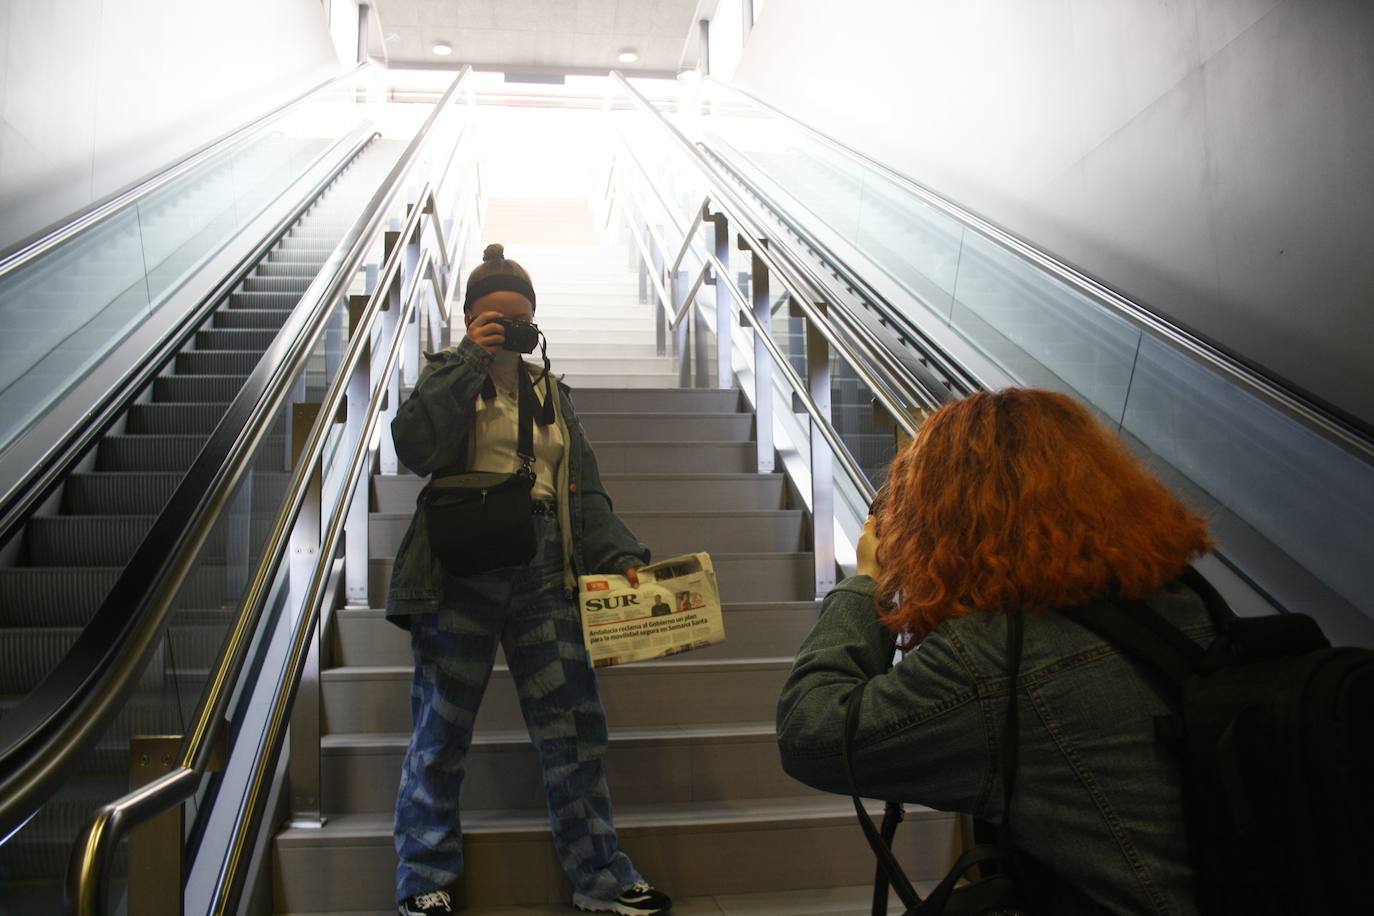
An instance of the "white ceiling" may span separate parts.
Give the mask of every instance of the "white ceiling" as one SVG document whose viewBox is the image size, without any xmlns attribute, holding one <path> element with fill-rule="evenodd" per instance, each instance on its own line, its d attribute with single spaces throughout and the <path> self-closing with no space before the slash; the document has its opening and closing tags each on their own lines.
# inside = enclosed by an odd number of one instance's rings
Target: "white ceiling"
<svg viewBox="0 0 1374 916">
<path fill-rule="evenodd" d="M 693 29 L 698 0 L 372 0 L 385 39 L 389 66 L 470 64 L 480 68 L 581 73 L 614 69 L 661 75 L 676 73 L 686 40 Z M 452 44 L 453 54 L 443 58 L 430 52 L 436 40 Z M 618 63 L 617 54 L 628 47 L 640 54 L 636 64 Z"/>
</svg>

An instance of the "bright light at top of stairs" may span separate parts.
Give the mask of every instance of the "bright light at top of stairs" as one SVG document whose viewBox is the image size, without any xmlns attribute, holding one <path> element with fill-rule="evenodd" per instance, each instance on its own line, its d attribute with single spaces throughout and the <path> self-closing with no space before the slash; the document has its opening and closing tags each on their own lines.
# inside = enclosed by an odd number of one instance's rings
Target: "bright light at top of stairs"
<svg viewBox="0 0 1374 916">
<path fill-rule="evenodd" d="M 452 46 L 447 42 L 435 42 L 432 47 L 432 52 L 437 55 L 442 56 L 449 56 L 452 52 Z"/>
<path fill-rule="evenodd" d="M 622 63 L 628 64 L 635 63 L 638 59 L 637 51 L 627 48 L 620 51 L 618 55 L 618 60 Z"/>
</svg>

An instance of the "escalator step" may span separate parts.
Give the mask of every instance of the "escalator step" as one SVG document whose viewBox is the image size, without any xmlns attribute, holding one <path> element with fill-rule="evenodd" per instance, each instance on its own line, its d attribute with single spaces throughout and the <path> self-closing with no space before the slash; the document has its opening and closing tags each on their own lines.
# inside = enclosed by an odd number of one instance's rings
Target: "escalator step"
<svg viewBox="0 0 1374 916">
<path fill-rule="evenodd" d="M 249 292 L 292 292 L 298 296 L 307 288 L 313 277 L 265 277 L 251 276 L 244 279 L 243 290 Z"/>
<path fill-rule="evenodd" d="M 267 349 L 277 334 L 276 330 L 256 330 L 211 328 L 197 331 L 195 337 L 196 350 L 256 350 L 260 353 Z"/>
<path fill-rule="evenodd" d="M 116 514 L 153 514 L 160 511 L 170 499 L 183 475 L 176 472 L 108 472 L 104 473 L 80 473 L 69 476 L 64 487 L 65 508 L 69 513 L 83 515 Z"/>
<path fill-rule="evenodd" d="M 69 516 L 33 517 L 25 529 L 31 566 L 55 566 L 70 567 L 122 565 L 127 564 L 156 518 L 150 515 Z"/>
<path fill-rule="evenodd" d="M 235 329 L 264 329 L 279 330 L 292 313 L 292 309 L 286 308 L 263 309 L 231 308 L 217 310 L 213 318 L 214 328 Z"/>
<path fill-rule="evenodd" d="M 63 627 L 28 627 L 0 629 L 0 691 L 6 694 L 23 693 L 29 691 L 54 669 L 82 632 L 79 626 Z M 164 653 L 158 652 L 153 655 L 138 682 L 138 687 L 145 690 L 157 689 L 163 684 L 165 672 Z M 188 634 L 181 639 L 196 647 L 196 658 L 204 654 L 199 647 L 206 639 L 196 634 Z"/>
<path fill-rule="evenodd" d="M 86 625 L 107 595 L 122 571 L 122 567 L 14 567 L 0 569 L 0 627 L 57 627 Z M 221 563 L 203 562 L 194 567 L 178 592 L 175 602 L 177 608 L 215 608 L 239 599 L 243 590 L 246 573 L 240 569 L 231 570 Z"/>
<path fill-rule="evenodd" d="M 145 515 L 159 513 L 170 499 L 184 475 L 178 472 L 97 472 L 70 475 L 64 490 L 66 512 L 75 515 Z M 275 517 L 289 485 L 290 475 L 285 471 L 268 472 L 256 467 L 240 484 L 237 493 L 251 492 L 251 511 L 256 515 L 268 515 Z"/>
<path fill-rule="evenodd" d="M 105 471 L 174 471 L 183 472 L 188 469 L 208 438 L 200 435 L 124 435 L 106 435 L 99 444 L 97 452 L 97 469 Z"/>
<path fill-rule="evenodd" d="M 175 361 L 175 372 L 179 375 L 203 375 L 222 376 L 231 375 L 245 377 L 250 374 L 262 357 L 262 350 L 208 352 L 204 351 L 190 351 L 179 353 Z"/>
<path fill-rule="evenodd" d="M 318 265 L 302 262 L 298 263 L 281 261 L 282 262 L 261 262 L 255 270 L 257 276 L 268 277 L 292 277 L 312 279 L 319 273 Z"/>
<path fill-rule="evenodd" d="M 230 403 L 241 388 L 246 379 L 246 375 L 165 375 L 157 378 L 154 383 L 153 398 L 155 402 L 164 403 L 198 402 L 203 403 Z"/>
<path fill-rule="evenodd" d="M 269 252 L 267 256 L 267 263 L 285 262 L 290 263 L 304 263 L 312 265 L 317 273 L 332 249 L 324 249 L 317 252 L 313 251 L 289 250 L 279 247 Z"/>
<path fill-rule="evenodd" d="M 281 292 L 253 291 L 231 293 L 228 306 L 232 309 L 247 309 L 251 310 L 274 309 L 294 309 L 300 301 L 301 296 L 299 292 Z"/>
<path fill-rule="evenodd" d="M 50 567 L 13 567 L 0 570 L 0 626 L 81 626 L 88 622 L 113 585 L 121 571 L 120 567 L 91 567 L 75 569 Z"/>
<path fill-rule="evenodd" d="M 225 411 L 226 405 L 217 403 L 203 403 L 184 402 L 176 403 L 132 404 L 127 414 L 126 431 L 130 434 L 195 434 L 208 436 L 217 426 Z"/>
<path fill-rule="evenodd" d="M 97 468 L 102 471 L 174 471 L 185 472 L 190 466 L 206 440 L 205 436 L 191 435 L 111 435 L 103 438 L 98 447 Z M 259 445 L 253 460 L 254 471 L 270 472 L 285 468 L 285 437 L 281 435 L 267 435 Z"/>
</svg>

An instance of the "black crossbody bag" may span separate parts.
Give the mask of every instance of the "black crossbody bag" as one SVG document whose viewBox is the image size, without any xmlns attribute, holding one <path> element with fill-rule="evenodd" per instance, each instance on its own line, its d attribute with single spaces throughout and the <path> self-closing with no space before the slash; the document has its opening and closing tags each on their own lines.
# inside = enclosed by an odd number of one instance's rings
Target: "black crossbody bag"
<svg viewBox="0 0 1374 916">
<path fill-rule="evenodd" d="M 437 469 L 417 500 L 427 526 L 431 550 L 449 574 L 458 577 L 474 575 L 500 568 L 526 565 L 534 558 L 537 548 L 533 517 L 532 490 L 535 482 L 533 428 L 536 405 L 533 385 L 522 366 L 518 376 L 518 426 L 517 453 L 522 465 L 515 473 L 475 472 L 452 469 Z"/>
<path fill-rule="evenodd" d="M 1010 871 L 1013 854 L 1009 841 L 1010 812 L 1019 755 L 1019 726 L 1017 692 L 1022 648 L 1023 622 L 1020 612 L 1008 613 L 1009 698 L 999 756 L 1004 790 L 1004 820 L 997 844 L 979 844 L 964 851 L 938 885 L 922 900 L 891 851 L 891 844 L 904 811 L 900 802 L 887 802 L 881 831 L 874 823 L 860 798 L 852 761 L 862 702 L 863 684 L 850 693 L 846 708 L 845 733 L 842 748 L 843 763 L 859 822 L 877 858 L 872 916 L 886 915 L 889 884 L 906 908 L 903 916 L 1029 916 L 1022 891 Z M 975 867 L 996 863 L 1000 869 L 961 886 L 957 883 Z"/>
</svg>

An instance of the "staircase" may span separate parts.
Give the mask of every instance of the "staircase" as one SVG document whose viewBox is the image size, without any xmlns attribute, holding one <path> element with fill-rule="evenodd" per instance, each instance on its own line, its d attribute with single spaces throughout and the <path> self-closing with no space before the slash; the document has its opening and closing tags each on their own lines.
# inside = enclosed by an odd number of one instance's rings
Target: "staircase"
<svg viewBox="0 0 1374 916">
<path fill-rule="evenodd" d="M 65 482 L 55 506 L 27 522 L 15 561 L 0 568 L 0 717 L 57 665 L 89 621 L 300 297 L 400 151 L 394 142 L 374 141 L 350 164 L 238 288 L 220 303 L 189 343 Z M 199 701 L 205 673 L 214 660 L 233 617 L 250 552 L 260 548 L 285 489 L 288 475 L 284 431 L 279 420 L 259 449 L 249 483 L 241 487 L 229 519 L 217 526 L 174 606 L 167 639 L 150 664 L 140 685 L 97 745 L 83 770 L 25 827 L 0 849 L 0 903 L 14 901 L 18 912 L 55 912 L 72 842 L 95 808 L 129 791 L 129 740 L 136 735 L 180 734 Z"/>
<path fill-rule="evenodd" d="M 638 280 L 622 249 L 602 246 L 584 205 L 580 216 L 559 204 L 564 233 L 551 232 L 550 207 L 534 202 L 492 200 L 485 235 L 530 270 L 540 299 L 536 319 L 547 335 L 554 370 L 565 375 L 618 514 L 660 558 L 701 549 L 712 554 L 725 604 L 727 642 L 671 659 L 600 670 L 598 680 L 610 727 L 608 774 L 621 843 L 647 878 L 674 896 L 679 913 L 828 914 L 868 912 L 873 864 L 848 799 L 814 793 L 781 772 L 773 727 L 777 698 L 795 652 L 817 615 L 808 522 L 781 474 L 758 474 L 752 416 L 737 389 L 677 389 L 675 362 L 655 353 L 653 311 L 638 301 Z M 411 661 L 407 634 L 385 622 L 382 610 L 391 562 L 424 480 L 405 473 L 374 476 L 370 537 L 371 608 L 341 609 L 322 670 L 322 828 L 286 828 L 274 842 L 274 900 L 277 913 L 391 913 L 393 890 L 392 811 L 402 758 L 409 738 Z M 552 851 L 537 758 L 527 736 L 508 671 L 499 657 L 480 712 L 462 795 L 468 912 L 566 912 L 571 894 Z M 917 808 L 901 828 L 898 851 L 918 881 L 942 876 L 955 840 L 953 816 Z M 525 224 L 539 226 L 538 246 L 519 243 Z"/>
</svg>

